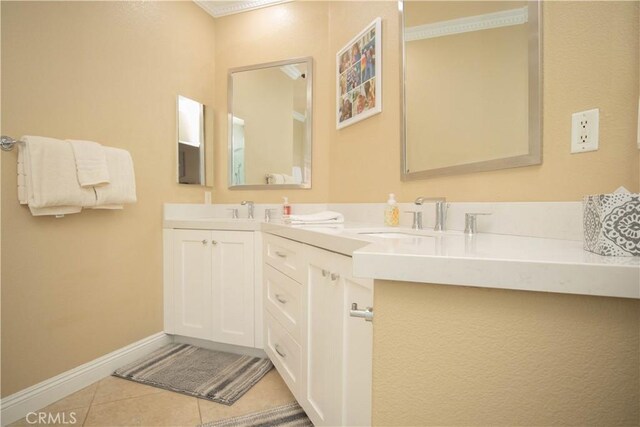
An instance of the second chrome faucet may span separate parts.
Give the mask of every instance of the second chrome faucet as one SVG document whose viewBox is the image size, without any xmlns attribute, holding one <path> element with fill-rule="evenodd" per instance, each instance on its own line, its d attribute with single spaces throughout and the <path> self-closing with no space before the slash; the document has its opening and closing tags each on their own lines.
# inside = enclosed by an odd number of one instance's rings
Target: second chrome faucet
<svg viewBox="0 0 640 427">
<path fill-rule="evenodd" d="M 241 202 L 241 205 L 246 205 L 248 209 L 248 219 L 254 219 L 254 203 L 255 202 L 246 200 Z"/>
<path fill-rule="evenodd" d="M 415 199 L 414 204 L 418 207 L 422 206 L 426 202 L 435 202 L 435 214 L 436 218 L 434 227 L 434 231 L 445 231 L 446 227 L 446 221 L 447 207 L 446 198 L 442 197 L 425 197 L 421 196 Z M 411 211 L 414 215 L 412 227 L 414 229 L 423 229 L 423 222 L 422 220 L 423 212 L 419 210 Z"/>
</svg>

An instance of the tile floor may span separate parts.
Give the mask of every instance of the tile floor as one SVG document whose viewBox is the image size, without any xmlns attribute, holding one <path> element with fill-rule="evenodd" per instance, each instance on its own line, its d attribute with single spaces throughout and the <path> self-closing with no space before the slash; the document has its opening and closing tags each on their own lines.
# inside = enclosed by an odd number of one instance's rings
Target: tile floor
<svg viewBox="0 0 640 427">
<path fill-rule="evenodd" d="M 114 377 L 107 377 L 38 411 L 53 414 L 60 413 L 60 420 L 66 420 L 66 424 L 38 424 L 52 426 L 143 426 L 147 427 L 158 426 L 196 426 L 203 423 L 242 415 L 282 405 L 294 401 L 294 398 L 275 369 L 274 368 L 232 406 L 228 406 L 145 385 Z M 32 426 L 37 424 L 29 424 L 26 419 L 22 419 L 9 426 Z M 76 424 L 70 424 L 72 411 L 76 420 Z"/>
</svg>

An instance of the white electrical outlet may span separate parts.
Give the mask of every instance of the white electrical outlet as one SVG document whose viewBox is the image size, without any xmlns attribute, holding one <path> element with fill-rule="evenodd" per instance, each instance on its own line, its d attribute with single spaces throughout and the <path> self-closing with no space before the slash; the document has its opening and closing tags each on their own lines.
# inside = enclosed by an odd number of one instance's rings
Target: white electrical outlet
<svg viewBox="0 0 640 427">
<path fill-rule="evenodd" d="M 588 110 L 572 114 L 572 126 L 571 149 L 571 153 L 578 153 L 598 150 L 599 128 L 599 109 Z"/>
</svg>

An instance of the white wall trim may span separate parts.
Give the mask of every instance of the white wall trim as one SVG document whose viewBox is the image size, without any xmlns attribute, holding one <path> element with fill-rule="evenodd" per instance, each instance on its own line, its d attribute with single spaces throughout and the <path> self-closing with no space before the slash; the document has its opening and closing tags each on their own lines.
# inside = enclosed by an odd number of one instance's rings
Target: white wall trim
<svg viewBox="0 0 640 427">
<path fill-rule="evenodd" d="M 172 338 L 163 331 L 121 348 L 108 354 L 13 394 L 2 399 L 0 403 L 1 410 L 0 423 L 4 426 L 22 418 L 32 411 L 36 411 L 61 399 L 97 381 L 110 375 L 115 369 L 132 362 L 159 348 L 172 342 Z"/>
<path fill-rule="evenodd" d="M 524 7 L 485 14 L 454 19 L 405 28 L 405 41 L 414 41 L 469 32 L 484 30 L 503 27 L 523 24 L 528 21 L 528 6 Z"/>
<path fill-rule="evenodd" d="M 210 350 L 219 351 L 246 356 L 267 358 L 265 351 L 261 348 L 249 347 L 223 343 L 209 340 L 190 337 L 179 335 L 171 335 L 173 342 L 183 344 L 187 344 Z"/>
<path fill-rule="evenodd" d="M 194 0 L 195 3 L 215 18 L 245 12 L 251 10 L 262 8 L 278 4 L 290 2 L 294 0 L 264 0 L 242 1 L 220 1 Z"/>
</svg>

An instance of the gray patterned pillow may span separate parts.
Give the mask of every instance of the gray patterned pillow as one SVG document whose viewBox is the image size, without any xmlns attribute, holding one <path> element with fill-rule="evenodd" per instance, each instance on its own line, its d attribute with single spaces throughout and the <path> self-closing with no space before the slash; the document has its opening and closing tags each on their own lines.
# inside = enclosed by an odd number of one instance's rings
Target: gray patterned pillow
<svg viewBox="0 0 640 427">
<path fill-rule="evenodd" d="M 607 256 L 635 256 L 640 255 L 640 194 L 620 193 L 622 194 L 607 194 L 584 196 L 584 248 L 588 251 Z"/>
</svg>

